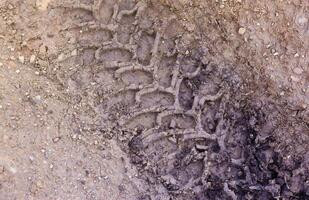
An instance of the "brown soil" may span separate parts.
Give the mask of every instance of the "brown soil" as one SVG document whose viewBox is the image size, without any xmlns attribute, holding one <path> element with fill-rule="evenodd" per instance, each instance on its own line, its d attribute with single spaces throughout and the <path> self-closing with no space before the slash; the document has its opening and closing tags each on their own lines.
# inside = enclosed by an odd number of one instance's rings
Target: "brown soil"
<svg viewBox="0 0 309 200">
<path fill-rule="evenodd" d="M 309 50 L 309 2 L 298 0 L 293 1 L 211 0 L 151 0 L 145 1 L 123 0 L 46 0 L 12 1 L 0 0 L 0 116 L 0 200 L 23 199 L 90 199 L 107 200 L 130 199 L 134 200 L 241 199 L 309 199 Z"/>
</svg>

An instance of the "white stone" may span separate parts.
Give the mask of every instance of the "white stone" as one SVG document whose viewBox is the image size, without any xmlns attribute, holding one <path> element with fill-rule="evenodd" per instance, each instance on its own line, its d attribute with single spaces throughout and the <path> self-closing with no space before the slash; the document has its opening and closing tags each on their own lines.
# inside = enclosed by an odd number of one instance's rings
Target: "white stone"
<svg viewBox="0 0 309 200">
<path fill-rule="evenodd" d="M 246 29 L 243 27 L 242 27 L 240 28 L 239 28 L 238 32 L 241 36 L 242 35 L 246 32 Z"/>
<path fill-rule="evenodd" d="M 30 59 L 30 63 L 33 64 L 35 62 L 36 58 L 36 56 L 35 55 L 31 55 Z"/>
</svg>

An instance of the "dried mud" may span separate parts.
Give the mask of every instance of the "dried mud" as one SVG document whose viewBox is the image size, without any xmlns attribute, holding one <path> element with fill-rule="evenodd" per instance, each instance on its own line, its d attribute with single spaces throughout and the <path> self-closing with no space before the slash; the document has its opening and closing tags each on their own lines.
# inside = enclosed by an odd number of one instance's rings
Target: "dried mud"
<svg viewBox="0 0 309 200">
<path fill-rule="evenodd" d="M 1 81 L 3 103 L 16 105 L 15 110 L 8 107 L 0 117 L 7 120 L 1 127 L 3 136 L 0 162 L 0 199 L 126 199 L 153 200 L 184 199 L 309 199 L 309 179 L 308 45 L 308 3 L 300 1 L 291 3 L 260 1 L 253 4 L 249 1 L 155 1 L 105 0 L 55 1 L 4 2 L 1 6 L 8 9 L 7 18 L 13 22 L 2 25 L 7 30 L 2 39 L 5 45 L 12 46 L 13 50 L 2 49 L 4 66 L 15 66 L 2 69 L 4 76 Z M 38 118 L 18 116 L 12 119 L 11 113 L 26 112 L 32 113 Z M 27 171 L 29 153 L 37 155 L 30 158 L 31 171 Z M 4 77 L 15 73 L 23 75 L 8 79 Z M 11 150 L 14 145 L 18 146 L 18 156 Z M 15 81 L 18 86 L 12 89 L 7 86 Z M 261 30 L 249 23 L 258 21 Z M 12 54 L 18 51 L 18 56 L 12 60 Z M 292 25 L 283 25 L 293 19 Z M 3 159 L 10 153 L 12 158 Z M 302 11 L 296 14 L 292 10 Z M 273 66 L 282 65 L 282 69 Z"/>
</svg>

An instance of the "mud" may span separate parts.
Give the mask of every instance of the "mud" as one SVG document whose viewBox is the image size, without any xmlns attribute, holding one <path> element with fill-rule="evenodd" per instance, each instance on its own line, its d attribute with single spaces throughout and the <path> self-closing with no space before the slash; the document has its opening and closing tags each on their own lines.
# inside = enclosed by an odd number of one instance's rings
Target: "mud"
<svg viewBox="0 0 309 200">
<path fill-rule="evenodd" d="M 3 43 L 1 60 L 1 100 L 0 199 L 120 199 L 159 200 L 178 199 L 309 199 L 309 175 L 308 48 L 308 3 L 304 1 L 287 2 L 277 1 L 171 1 L 91 0 L 71 1 L 15 1 L 1 1 L 1 39 Z"/>
</svg>

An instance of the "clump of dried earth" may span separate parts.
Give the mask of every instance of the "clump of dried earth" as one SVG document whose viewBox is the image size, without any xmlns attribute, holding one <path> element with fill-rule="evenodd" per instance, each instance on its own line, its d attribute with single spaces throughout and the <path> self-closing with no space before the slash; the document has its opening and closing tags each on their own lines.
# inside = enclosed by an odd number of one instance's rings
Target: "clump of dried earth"
<svg viewBox="0 0 309 200">
<path fill-rule="evenodd" d="M 13 1 L 0 0 L 0 199 L 130 199 L 134 200 L 205 199 L 309 199 L 309 193 L 309 64 L 308 52 L 309 42 L 309 2 L 298 0 L 293 1 L 209 0 L 151 0 L 145 1 L 123 0 L 45 0 Z"/>
</svg>

